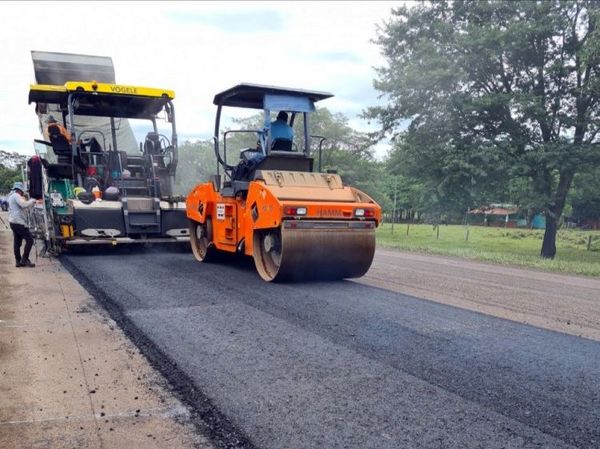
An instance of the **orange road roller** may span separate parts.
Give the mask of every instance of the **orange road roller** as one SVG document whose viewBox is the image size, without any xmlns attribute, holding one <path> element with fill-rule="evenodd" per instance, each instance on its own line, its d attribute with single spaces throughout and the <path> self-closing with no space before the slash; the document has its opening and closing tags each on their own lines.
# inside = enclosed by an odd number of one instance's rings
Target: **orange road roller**
<svg viewBox="0 0 600 449">
<path fill-rule="evenodd" d="M 203 263 L 209 261 L 215 252 L 241 253 L 253 257 L 258 274 L 266 281 L 355 278 L 364 275 L 371 266 L 375 249 L 375 230 L 381 219 L 381 207 L 365 193 L 344 184 L 339 174 L 313 170 L 313 159 L 310 155 L 311 140 L 310 117 L 316 102 L 332 97 L 331 93 L 249 84 L 240 84 L 216 95 L 213 102 L 217 106 L 214 143 L 218 172 L 207 182 L 196 186 L 187 197 L 186 208 L 190 226 L 190 241 L 195 258 Z M 224 131 L 220 145 L 220 124 L 223 107 L 263 109 L 265 122 L 256 129 L 232 130 Z M 248 136 L 257 140 L 256 147 L 239 149 L 239 158 L 234 165 L 228 162 L 227 142 L 236 142 L 236 134 Z"/>
</svg>

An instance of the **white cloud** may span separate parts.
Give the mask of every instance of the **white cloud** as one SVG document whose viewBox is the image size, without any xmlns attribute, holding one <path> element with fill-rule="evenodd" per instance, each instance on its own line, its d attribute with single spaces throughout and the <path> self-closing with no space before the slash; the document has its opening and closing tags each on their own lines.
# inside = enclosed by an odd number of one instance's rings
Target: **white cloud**
<svg viewBox="0 0 600 449">
<path fill-rule="evenodd" d="M 214 108 L 212 101 L 214 94 L 240 82 L 250 82 L 331 91 L 338 96 L 322 103 L 334 112 L 342 112 L 351 118 L 351 124 L 361 130 L 373 130 L 372 126 L 357 118 L 357 114 L 377 100 L 372 86 L 373 66 L 384 64 L 376 45 L 369 41 L 376 37 L 375 27 L 390 16 L 390 9 L 399 2 L 170 2 L 130 3 L 78 2 L 1 3 L 0 10 L 4 25 L 0 29 L 0 58 L 2 62 L 0 98 L 4 113 L 0 125 L 0 149 L 31 153 L 31 142 L 39 133 L 33 107 L 26 102 L 28 87 L 34 80 L 30 51 L 35 50 L 102 55 L 113 57 L 118 83 L 157 86 L 173 89 L 177 95 L 175 102 L 179 132 L 188 138 L 205 138 L 212 134 Z"/>
</svg>

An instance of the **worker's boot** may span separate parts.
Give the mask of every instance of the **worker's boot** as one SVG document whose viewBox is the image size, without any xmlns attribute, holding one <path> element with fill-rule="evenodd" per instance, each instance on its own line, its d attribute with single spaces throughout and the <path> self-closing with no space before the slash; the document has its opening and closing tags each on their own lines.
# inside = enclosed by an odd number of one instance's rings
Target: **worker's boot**
<svg viewBox="0 0 600 449">
<path fill-rule="evenodd" d="M 22 262 L 19 260 L 18 260 L 15 265 L 17 268 L 22 267 Z"/>
<path fill-rule="evenodd" d="M 23 259 L 20 266 L 23 267 L 28 267 L 32 268 L 35 267 L 35 264 L 33 263 L 28 259 Z"/>
</svg>

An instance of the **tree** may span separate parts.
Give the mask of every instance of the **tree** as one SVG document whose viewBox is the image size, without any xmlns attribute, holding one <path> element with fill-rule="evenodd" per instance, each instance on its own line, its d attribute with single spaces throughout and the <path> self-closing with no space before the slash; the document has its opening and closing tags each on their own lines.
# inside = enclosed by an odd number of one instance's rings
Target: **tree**
<svg viewBox="0 0 600 449">
<path fill-rule="evenodd" d="M 318 108 L 311 118 L 311 134 L 327 137 L 322 146 L 322 170 L 335 170 L 342 176 L 344 183 L 360 189 L 375 199 L 384 210 L 391 210 L 392 203 L 386 185 L 386 181 L 389 177 L 386 164 L 375 159 L 373 146 L 374 140 L 366 133 L 358 132 L 349 126 L 347 117 L 340 113 L 333 114 L 327 108 Z M 318 156 L 318 145 L 316 139 L 313 139 L 313 154 L 316 163 Z M 295 133 L 297 137 L 302 134 L 298 128 Z"/>
<path fill-rule="evenodd" d="M 8 152 L 0 149 L 0 192 L 7 192 L 11 189 L 14 182 L 22 180 L 20 165 L 24 164 L 29 157 L 15 152 Z"/>
<path fill-rule="evenodd" d="M 175 181 L 175 193 L 183 195 L 187 195 L 196 185 L 207 181 L 209 176 L 216 173 L 216 158 L 214 154 L 214 147 L 212 141 L 205 141 L 200 140 L 193 142 L 187 141 L 178 147 L 179 158 Z"/>
<path fill-rule="evenodd" d="M 11 189 L 13 184 L 17 181 L 21 181 L 21 173 L 19 169 L 15 168 L 8 168 L 0 164 L 0 193 L 7 192 Z"/>
<path fill-rule="evenodd" d="M 402 141 L 401 150 L 406 155 L 418 157 L 413 163 L 421 168 L 427 181 L 435 183 L 441 192 L 461 193 L 470 200 L 473 192 L 483 192 L 485 183 L 501 175 L 508 183 L 521 177 L 526 180 L 538 206 L 546 212 L 546 229 L 541 251 L 541 257 L 553 258 L 557 252 L 555 242 L 558 223 L 575 175 L 597 166 L 600 161 L 599 141 L 600 121 L 600 4 L 593 1 L 565 1 L 513 2 L 459 0 L 426 3 L 394 9 L 390 20 L 380 28 L 376 41 L 387 61 L 387 66 L 378 69 L 375 87 L 390 100 L 388 105 L 369 109 L 366 115 L 382 122 L 382 134 L 393 134 Z M 411 122 L 404 133 L 397 130 L 407 120 Z"/>
<path fill-rule="evenodd" d="M 596 170 L 589 173 L 581 173 L 576 176 L 573 182 L 573 187 L 570 196 L 570 202 L 572 206 L 572 218 L 578 221 L 587 220 L 600 220 L 600 167 L 597 167 Z"/>
</svg>

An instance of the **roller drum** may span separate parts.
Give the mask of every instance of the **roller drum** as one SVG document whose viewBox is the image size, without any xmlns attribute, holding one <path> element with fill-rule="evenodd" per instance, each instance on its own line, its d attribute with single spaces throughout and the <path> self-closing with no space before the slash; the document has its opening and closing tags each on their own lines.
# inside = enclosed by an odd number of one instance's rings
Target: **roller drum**
<svg viewBox="0 0 600 449">
<path fill-rule="evenodd" d="M 368 271 L 373 259 L 375 248 L 375 231 L 373 223 L 355 222 L 299 222 L 294 224 L 286 223 L 280 228 L 260 231 L 255 231 L 254 246 L 254 258 L 257 269 L 262 278 L 267 281 L 319 279 L 339 279 L 360 277 Z"/>
</svg>

